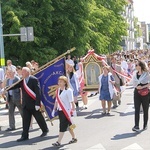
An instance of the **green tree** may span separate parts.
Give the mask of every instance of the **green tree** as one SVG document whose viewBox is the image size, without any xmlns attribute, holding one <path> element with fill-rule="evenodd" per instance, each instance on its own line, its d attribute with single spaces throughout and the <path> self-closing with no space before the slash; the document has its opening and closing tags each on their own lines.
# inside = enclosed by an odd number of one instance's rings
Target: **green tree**
<svg viewBox="0 0 150 150">
<path fill-rule="evenodd" d="M 51 4 L 51 0 L 11 0 L 7 1 L 3 0 L 2 7 L 3 21 L 4 25 L 3 30 L 4 28 L 4 34 L 7 34 L 20 33 L 19 28 L 25 26 L 25 27 L 29 26 L 33 26 L 34 30 L 35 39 L 34 42 L 20 42 L 20 38 L 18 37 L 7 37 L 4 39 L 5 43 L 5 47 L 6 59 L 15 59 L 19 61 L 18 64 L 25 65 L 25 62 L 34 59 L 42 64 L 46 63 L 48 61 L 53 58 L 57 55 L 57 51 L 53 49 L 49 43 L 50 43 L 51 29 L 52 24 L 51 17 L 51 13 L 53 9 Z"/>
<path fill-rule="evenodd" d="M 78 0 L 74 1 L 70 0 L 66 0 L 62 1 L 63 0 L 56 0 L 58 1 L 53 1 L 52 7 L 53 5 L 54 10 L 52 13 L 52 20 L 53 24 L 52 27 L 52 31 L 51 44 L 54 48 L 59 50 L 59 54 L 63 53 L 67 49 L 75 46 L 76 48 L 76 54 L 80 55 L 84 53 L 86 52 L 84 51 L 90 47 L 89 43 L 90 39 L 90 33 L 91 29 L 89 28 L 90 26 L 89 17 L 90 9 L 89 5 L 89 1 L 85 0 Z"/>
<path fill-rule="evenodd" d="M 75 55 L 82 55 L 86 53 L 89 48 L 93 47 L 97 53 L 108 53 L 108 47 L 110 47 L 112 51 L 118 50 L 120 41 L 122 40 L 122 36 L 126 34 L 126 23 L 124 19 L 121 14 L 124 8 L 125 4 L 125 0 L 108 0 L 110 1 L 102 0 L 61 0 L 7 0 L 9 1 L 2 0 L 2 10 L 4 27 L 3 28 L 5 34 L 12 33 L 19 33 L 19 28 L 25 26 L 33 26 L 34 30 L 35 38 L 34 42 L 20 42 L 19 37 L 5 37 L 5 50 L 6 58 L 19 60 L 18 64 L 24 65 L 26 61 L 34 59 L 41 64 L 43 64 L 52 59 L 58 55 L 73 47 L 76 47 Z"/>
<path fill-rule="evenodd" d="M 102 0 L 94 0 L 96 1 L 96 5 L 99 9 L 100 18 L 101 20 L 98 24 L 98 32 L 103 34 L 105 37 L 105 43 L 106 43 L 102 50 L 102 51 L 106 52 L 105 53 L 109 51 L 108 49 L 110 48 L 111 52 L 115 51 L 119 49 L 120 49 L 120 43 L 122 39 L 122 35 L 123 36 L 127 34 L 127 24 L 125 20 L 122 15 L 123 10 L 124 12 L 124 6 L 125 8 L 126 4 L 125 0 L 108 0 L 110 1 Z"/>
</svg>

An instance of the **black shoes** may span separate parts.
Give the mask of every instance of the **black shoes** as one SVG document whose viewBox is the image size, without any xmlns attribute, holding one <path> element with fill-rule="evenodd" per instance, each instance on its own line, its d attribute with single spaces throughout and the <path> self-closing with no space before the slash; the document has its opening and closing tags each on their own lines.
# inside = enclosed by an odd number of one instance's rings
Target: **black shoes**
<svg viewBox="0 0 150 150">
<path fill-rule="evenodd" d="M 8 128 L 4 131 L 14 131 L 16 129 L 14 128 Z"/>
<path fill-rule="evenodd" d="M 17 139 L 17 142 L 25 141 L 29 139 L 28 138 L 22 137 L 19 139 Z"/>
<path fill-rule="evenodd" d="M 132 129 L 132 131 L 139 132 L 140 130 L 138 126 L 134 126 Z"/>
<path fill-rule="evenodd" d="M 121 105 L 121 100 L 119 100 L 118 103 L 118 105 Z"/>
<path fill-rule="evenodd" d="M 139 132 L 140 130 L 138 126 L 134 126 L 132 129 L 132 131 Z M 147 130 L 148 126 L 147 128 L 147 125 L 144 125 L 143 128 L 143 130 Z"/>
<path fill-rule="evenodd" d="M 118 107 L 119 106 L 115 105 L 113 107 L 114 109 Z"/>
<path fill-rule="evenodd" d="M 42 133 L 40 136 L 41 137 L 42 137 L 46 136 L 49 131 L 48 129 L 47 131 Z"/>
<path fill-rule="evenodd" d="M 61 145 L 58 141 L 57 142 L 52 144 L 54 147 L 60 147 Z"/>
<path fill-rule="evenodd" d="M 144 125 L 143 128 L 143 130 L 147 130 L 148 126 L 147 128 L 147 125 Z"/>
</svg>

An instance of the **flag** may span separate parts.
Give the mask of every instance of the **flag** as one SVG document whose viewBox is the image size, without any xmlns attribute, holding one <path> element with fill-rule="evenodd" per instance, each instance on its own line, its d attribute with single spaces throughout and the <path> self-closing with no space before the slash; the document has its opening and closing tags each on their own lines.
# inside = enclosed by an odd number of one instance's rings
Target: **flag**
<svg viewBox="0 0 150 150">
<path fill-rule="evenodd" d="M 36 74 L 35 73 L 35 77 L 37 77 L 40 83 L 41 91 L 41 96 L 42 94 L 41 98 L 43 105 L 44 103 L 45 109 L 49 118 L 52 119 L 51 113 L 53 109 L 55 101 L 55 93 L 58 86 L 58 80 L 59 76 L 65 75 L 65 59 L 63 58 L 61 59 L 60 59 L 56 62 L 53 63 L 53 64 L 42 70 Z"/>
</svg>

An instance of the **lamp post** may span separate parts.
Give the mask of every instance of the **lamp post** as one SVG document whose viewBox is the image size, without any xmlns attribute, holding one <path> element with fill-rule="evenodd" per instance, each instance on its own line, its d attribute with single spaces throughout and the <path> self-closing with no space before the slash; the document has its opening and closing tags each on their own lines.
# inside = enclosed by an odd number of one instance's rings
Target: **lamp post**
<svg viewBox="0 0 150 150">
<path fill-rule="evenodd" d="M 4 47 L 3 34 L 3 27 L 2 20 L 1 7 L 1 1 L 0 3 L 0 66 L 3 67 L 5 66 L 5 60 L 4 51 Z"/>
</svg>

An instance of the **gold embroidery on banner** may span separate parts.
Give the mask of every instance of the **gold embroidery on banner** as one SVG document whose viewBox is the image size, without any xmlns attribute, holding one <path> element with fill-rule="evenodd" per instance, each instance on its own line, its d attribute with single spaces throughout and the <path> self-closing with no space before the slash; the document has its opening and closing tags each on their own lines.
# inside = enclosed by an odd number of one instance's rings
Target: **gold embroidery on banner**
<svg viewBox="0 0 150 150">
<path fill-rule="evenodd" d="M 58 87 L 58 85 L 55 85 L 47 87 L 49 88 L 48 95 L 51 96 L 52 96 L 53 100 L 56 96 L 56 90 Z"/>
</svg>

